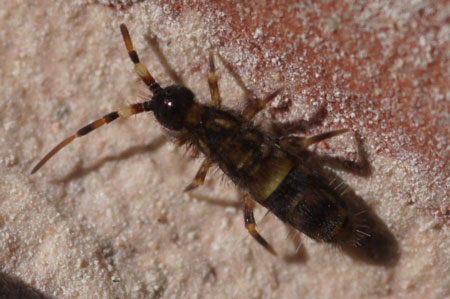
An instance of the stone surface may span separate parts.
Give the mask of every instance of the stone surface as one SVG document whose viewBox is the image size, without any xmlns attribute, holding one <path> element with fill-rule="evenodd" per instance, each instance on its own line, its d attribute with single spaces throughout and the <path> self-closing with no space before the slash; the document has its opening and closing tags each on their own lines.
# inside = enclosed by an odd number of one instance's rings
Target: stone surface
<svg viewBox="0 0 450 299">
<path fill-rule="evenodd" d="M 301 3 L 290 1 L 263 4 L 214 1 L 206 3 L 193 1 L 67 1 L 59 3 L 44 1 L 7 1 L 0 9 L 0 122 L 0 294 L 5 297 L 86 298 L 374 298 L 442 298 L 450 296 L 450 257 L 449 148 L 450 7 L 445 1 L 416 1 L 412 3 L 376 1 L 364 6 L 357 1 Z M 320 144 L 314 149 L 318 154 L 356 161 L 358 140 L 368 161 L 364 169 L 331 166 L 367 212 L 360 215 L 371 219 L 373 238 L 358 249 L 340 249 L 291 233 L 281 223 L 262 208 L 255 210 L 259 229 L 280 254 L 274 258 L 251 239 L 243 225 L 242 213 L 236 205 L 238 195 L 231 184 L 223 184 L 220 173 L 209 174 L 205 185 L 188 195 L 182 192 L 201 162 L 172 144 L 150 114 L 117 121 L 75 142 L 59 153 L 35 175 L 29 175 L 31 168 L 51 147 L 87 123 L 126 104 L 140 101 L 149 94 L 133 71 L 119 32 L 119 23 L 126 23 L 139 54 L 157 80 L 164 85 L 180 80 L 193 89 L 201 102 L 208 103 L 207 54 L 211 47 L 224 58 L 216 59 L 223 104 L 237 111 L 243 107 L 245 92 L 240 80 L 259 98 L 282 86 L 283 92 L 256 121 L 272 133 L 314 134 L 348 126 L 355 132 Z"/>
</svg>

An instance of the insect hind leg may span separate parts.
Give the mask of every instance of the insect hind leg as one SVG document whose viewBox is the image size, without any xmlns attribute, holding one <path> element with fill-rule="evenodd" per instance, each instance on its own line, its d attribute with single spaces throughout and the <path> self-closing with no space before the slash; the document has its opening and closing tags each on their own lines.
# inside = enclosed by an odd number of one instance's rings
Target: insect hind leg
<svg viewBox="0 0 450 299">
<path fill-rule="evenodd" d="M 256 229 L 256 226 L 253 211 L 253 203 L 249 195 L 244 193 L 243 197 L 244 203 L 244 216 L 245 226 L 246 228 L 254 239 L 267 250 L 273 255 L 277 255 L 276 251 L 273 248 L 258 232 Z"/>
</svg>

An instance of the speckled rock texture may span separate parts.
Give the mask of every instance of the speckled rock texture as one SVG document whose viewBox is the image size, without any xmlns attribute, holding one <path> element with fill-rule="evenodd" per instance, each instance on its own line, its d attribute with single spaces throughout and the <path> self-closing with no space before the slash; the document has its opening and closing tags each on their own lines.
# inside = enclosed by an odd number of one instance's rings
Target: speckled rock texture
<svg viewBox="0 0 450 299">
<path fill-rule="evenodd" d="M 450 170 L 449 166 L 450 104 L 450 5 L 445 0 L 391 1 L 231 1 L 7 1 L 0 4 L 0 281 L 0 298 L 446 298 L 450 297 Z M 246 97 L 259 99 L 280 87 L 282 92 L 254 121 L 271 135 L 312 135 L 345 127 L 353 131 L 311 148 L 319 163 L 338 176 L 349 199 L 362 209 L 358 216 L 367 227 L 360 230 L 370 234 L 358 248 L 343 248 L 316 242 L 290 230 L 261 206 L 254 211 L 259 230 L 280 254 L 272 256 L 252 239 L 245 228 L 237 190 L 218 171 L 209 173 L 204 186 L 188 194 L 183 192 L 201 163 L 191 152 L 173 145 L 170 131 L 162 130 L 151 115 L 140 115 L 105 126 L 65 148 L 33 176 L 29 171 L 49 149 L 84 125 L 119 107 L 146 99 L 150 94 L 133 70 L 119 31 L 119 24 L 126 23 L 142 60 L 162 86 L 180 81 L 193 90 L 201 103 L 209 103 L 207 50 L 214 50 L 223 105 L 238 112 L 244 107 Z"/>
</svg>

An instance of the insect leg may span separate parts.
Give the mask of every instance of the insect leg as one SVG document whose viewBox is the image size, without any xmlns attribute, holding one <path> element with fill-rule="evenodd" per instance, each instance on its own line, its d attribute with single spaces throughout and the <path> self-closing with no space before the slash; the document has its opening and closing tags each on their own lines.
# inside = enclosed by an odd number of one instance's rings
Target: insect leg
<svg viewBox="0 0 450 299">
<path fill-rule="evenodd" d="M 194 179 L 184 190 L 185 192 L 190 191 L 202 185 L 203 184 L 207 173 L 212 164 L 210 160 L 209 159 L 205 159 L 199 169 Z"/>
<path fill-rule="evenodd" d="M 60 143 L 56 146 L 41 160 L 39 162 L 32 170 L 31 174 L 35 173 L 38 170 L 53 156 L 63 148 L 69 144 L 75 139 L 82 136 L 86 135 L 96 129 L 103 125 L 111 122 L 116 119 L 120 117 L 125 118 L 132 115 L 151 110 L 150 102 L 144 102 L 142 103 L 137 103 L 132 105 L 126 106 L 122 108 L 117 111 L 112 112 L 78 130 L 75 134 L 67 138 Z"/>
<path fill-rule="evenodd" d="M 209 54 L 209 69 L 208 80 L 211 97 L 214 106 L 218 108 L 219 106 L 220 108 L 221 100 L 220 95 L 218 87 L 217 77 L 215 71 L 215 67 L 213 55 L 212 51 L 210 51 Z"/>
<path fill-rule="evenodd" d="M 245 226 L 254 239 L 273 255 L 277 255 L 276 251 L 273 248 L 257 231 L 253 212 L 253 204 L 252 200 L 248 194 L 244 194 L 243 196 L 244 206 L 244 216 Z"/>
<path fill-rule="evenodd" d="M 135 71 L 149 88 L 153 93 L 162 88 L 155 80 L 149 72 L 147 68 L 139 59 L 138 55 L 133 46 L 129 32 L 125 24 L 121 24 L 120 27 L 123 38 L 130 58 L 135 65 Z"/>
<path fill-rule="evenodd" d="M 332 131 L 313 136 L 308 138 L 304 138 L 295 136 L 289 136 L 278 138 L 278 142 L 283 149 L 289 151 L 296 151 L 305 149 L 311 145 L 330 138 L 343 134 L 351 130 L 348 129 L 342 129 L 338 130 Z"/>
<path fill-rule="evenodd" d="M 250 106 L 246 111 L 244 111 L 243 115 L 246 120 L 250 120 L 260 111 L 265 108 L 267 104 L 271 101 L 280 93 L 281 89 L 276 90 L 261 101 L 259 101 L 254 105 Z"/>
</svg>

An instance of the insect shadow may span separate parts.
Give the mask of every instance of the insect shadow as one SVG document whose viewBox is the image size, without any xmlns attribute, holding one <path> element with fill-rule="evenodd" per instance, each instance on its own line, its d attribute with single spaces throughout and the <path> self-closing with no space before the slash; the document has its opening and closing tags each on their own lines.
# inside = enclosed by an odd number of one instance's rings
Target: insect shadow
<svg viewBox="0 0 450 299">
<path fill-rule="evenodd" d="M 361 157 L 367 156 L 364 150 L 360 154 L 361 159 L 360 163 L 344 160 L 340 158 L 326 157 L 313 152 L 309 152 L 305 161 L 306 167 L 311 167 L 324 178 L 325 178 L 329 185 L 336 189 L 340 193 L 342 198 L 346 203 L 350 213 L 354 215 L 353 219 L 356 230 L 354 244 L 346 243 L 337 245 L 342 249 L 341 250 L 356 260 L 375 265 L 386 266 L 393 266 L 398 262 L 400 255 L 400 250 L 399 245 L 393 234 L 389 229 L 382 219 L 378 217 L 374 210 L 348 185 L 330 169 L 339 169 L 364 177 L 369 175 L 371 171 L 368 161 Z"/>
<path fill-rule="evenodd" d="M 111 162 L 116 161 L 120 161 L 125 160 L 133 156 L 146 153 L 157 150 L 159 148 L 165 143 L 167 139 L 165 136 L 161 135 L 155 139 L 150 143 L 146 145 L 136 146 L 130 148 L 116 155 L 112 155 L 104 157 L 94 164 L 87 167 L 85 167 L 80 164 L 76 165 L 74 169 L 69 173 L 61 179 L 57 179 L 52 181 L 54 183 L 67 183 L 73 180 L 78 179 L 87 175 L 92 172 L 95 172 L 105 164 Z"/>
<path fill-rule="evenodd" d="M 163 67 L 165 71 L 165 72 L 175 84 L 180 85 L 185 85 L 184 81 L 174 69 L 170 64 L 165 55 L 164 55 L 157 38 L 156 35 L 150 33 L 145 36 L 145 39 L 157 58 L 157 59 Z"/>
</svg>

